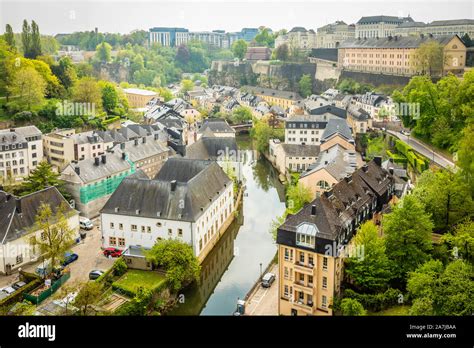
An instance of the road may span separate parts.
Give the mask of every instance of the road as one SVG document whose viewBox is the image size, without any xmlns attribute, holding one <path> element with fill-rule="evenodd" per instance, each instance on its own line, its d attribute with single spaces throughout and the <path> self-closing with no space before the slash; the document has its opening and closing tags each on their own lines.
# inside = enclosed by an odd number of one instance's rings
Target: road
<svg viewBox="0 0 474 348">
<path fill-rule="evenodd" d="M 435 152 L 430 148 L 412 137 L 405 136 L 399 132 L 392 131 L 388 129 L 386 132 L 398 138 L 406 143 L 410 146 L 416 151 L 423 155 L 438 165 L 444 168 L 449 168 L 447 167 L 455 168 L 455 164 L 449 160 Z"/>
<path fill-rule="evenodd" d="M 274 265 L 269 272 L 276 274 L 276 278 L 270 288 L 263 288 L 262 286 L 258 286 L 252 293 L 247 301 L 246 307 L 246 311 L 245 315 L 278 315 L 278 265 Z"/>
</svg>

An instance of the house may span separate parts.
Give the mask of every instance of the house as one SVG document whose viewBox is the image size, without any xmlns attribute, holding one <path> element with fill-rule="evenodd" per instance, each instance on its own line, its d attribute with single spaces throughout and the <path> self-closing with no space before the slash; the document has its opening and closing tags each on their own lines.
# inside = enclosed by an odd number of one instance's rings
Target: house
<svg viewBox="0 0 474 348">
<path fill-rule="evenodd" d="M 42 133 L 36 126 L 26 126 L 22 127 L 0 130 L 0 183 L 12 183 L 21 181 L 31 173 L 43 159 Z"/>
<path fill-rule="evenodd" d="M 208 135 L 204 133 L 198 141 L 186 147 L 186 158 L 201 160 L 208 160 L 217 161 L 218 165 L 228 174 L 230 172 L 240 181 L 243 179 L 242 174 L 242 164 L 243 160 L 239 151 L 235 137 L 216 137 L 214 134 Z"/>
<path fill-rule="evenodd" d="M 222 119 L 214 118 L 206 118 L 202 123 L 197 132 L 197 141 L 206 133 L 209 135 L 213 134 L 216 137 L 230 137 L 235 138 L 235 130 L 231 127 L 229 125 L 226 120 Z"/>
<path fill-rule="evenodd" d="M 339 108 L 343 109 L 347 109 L 348 105 L 350 104 L 353 97 L 354 96 L 350 95 L 340 93 L 336 95 L 335 95 L 333 99 L 334 105 Z"/>
<path fill-rule="evenodd" d="M 353 251 L 348 247 L 359 226 L 364 222 L 372 219 L 379 222 L 380 213 L 391 201 L 394 191 L 394 181 L 392 175 L 381 167 L 381 157 L 375 159 L 352 173 L 293 215 L 289 214 L 283 224 L 277 229 L 278 261 L 279 272 L 278 287 L 278 314 L 283 315 L 333 315 L 332 305 L 334 297 L 340 294 L 343 271 L 344 258 L 351 255 Z"/>
<path fill-rule="evenodd" d="M 320 145 L 321 151 L 324 151 L 336 144 L 341 145 L 344 149 L 351 150 L 355 150 L 355 142 L 352 136 L 351 129 L 350 129 L 346 120 L 335 118 L 329 120 L 325 129 L 321 136 Z"/>
<path fill-rule="evenodd" d="M 146 108 L 147 104 L 151 99 L 156 98 L 160 98 L 156 92 L 151 91 L 142 89 L 134 88 L 124 88 L 123 91 L 128 101 L 130 107 L 134 109 L 142 109 Z"/>
<path fill-rule="evenodd" d="M 384 120 L 383 112 L 385 115 L 390 121 L 390 116 L 394 114 L 395 111 L 393 102 L 391 98 L 381 94 L 377 94 L 372 92 L 366 92 L 365 94 L 356 96 L 352 99 L 351 104 L 358 108 L 362 109 L 368 113 L 370 117 L 377 122 L 382 122 Z"/>
<path fill-rule="evenodd" d="M 35 226 L 36 216 L 42 203 L 48 203 L 54 214 L 62 206 L 66 215 L 69 228 L 74 231 L 74 236 L 78 236 L 79 228 L 79 216 L 78 212 L 70 207 L 68 203 L 55 187 L 50 187 L 21 197 L 17 197 L 0 190 L 0 273 L 7 275 L 21 267 L 38 260 L 41 256 L 40 252 L 30 244 L 32 238 L 46 238 L 42 231 Z"/>
<path fill-rule="evenodd" d="M 349 106 L 347 113 L 347 121 L 349 125 L 352 129 L 354 135 L 359 134 L 365 134 L 368 130 L 372 128 L 372 119 L 368 113 L 364 109 L 353 106 Z"/>
<path fill-rule="evenodd" d="M 296 100 L 297 101 L 304 99 L 297 93 L 289 91 L 281 91 L 279 90 L 266 88 L 249 86 L 244 86 L 243 89 L 248 93 L 250 93 L 261 98 L 271 105 L 276 105 L 284 109 L 284 110 L 288 110 L 293 104 Z"/>
<path fill-rule="evenodd" d="M 288 33 L 278 36 L 275 40 L 275 49 L 282 45 L 286 44 L 290 50 L 295 49 L 306 51 L 317 47 L 316 33 L 313 29 L 308 30 L 303 27 L 293 27 Z"/>
<path fill-rule="evenodd" d="M 245 55 L 245 60 L 251 61 L 264 60 L 270 60 L 271 56 L 271 52 L 270 48 L 266 47 L 248 47 L 248 48 Z"/>
<path fill-rule="evenodd" d="M 271 139 L 269 147 L 269 158 L 276 168 L 282 175 L 286 176 L 293 172 L 304 172 L 313 163 L 317 160 L 320 151 L 320 147 L 316 145 L 308 145 L 288 144 L 280 142 L 278 139 Z"/>
<path fill-rule="evenodd" d="M 216 162 L 178 158 L 170 158 L 165 164 L 154 179 L 128 178 L 123 180 L 118 188 L 105 205 L 101 211 L 101 227 L 103 242 L 103 247 L 115 247 L 124 250 L 132 246 L 139 246 L 145 248 L 151 248 L 157 240 L 175 238 L 191 245 L 195 256 L 202 261 L 234 218 L 234 195 L 232 182 Z"/>
</svg>

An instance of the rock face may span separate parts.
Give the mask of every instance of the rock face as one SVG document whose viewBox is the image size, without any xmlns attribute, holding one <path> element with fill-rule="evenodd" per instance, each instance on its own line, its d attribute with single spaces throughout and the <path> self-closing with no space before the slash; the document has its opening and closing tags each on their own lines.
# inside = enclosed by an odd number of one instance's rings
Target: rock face
<svg viewBox="0 0 474 348">
<path fill-rule="evenodd" d="M 311 76 L 314 85 L 314 79 L 316 72 L 316 65 L 312 63 L 270 63 L 269 61 L 243 62 L 213 61 L 211 67 L 209 74 L 209 80 L 210 84 L 217 84 L 238 87 L 245 85 L 250 85 L 297 92 L 299 91 L 299 81 L 304 74 Z"/>
</svg>

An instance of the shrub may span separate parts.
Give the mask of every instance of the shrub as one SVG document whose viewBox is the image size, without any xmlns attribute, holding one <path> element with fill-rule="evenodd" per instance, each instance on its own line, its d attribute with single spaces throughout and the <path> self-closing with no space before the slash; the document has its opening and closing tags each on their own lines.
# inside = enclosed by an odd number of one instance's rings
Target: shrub
<svg viewBox="0 0 474 348">
<path fill-rule="evenodd" d="M 348 298 L 356 300 L 361 303 L 363 307 L 371 311 L 376 312 L 386 309 L 397 304 L 398 304 L 398 300 L 401 293 L 398 289 L 390 288 L 383 293 L 371 294 L 364 294 L 358 293 L 350 289 L 345 289 L 343 297 Z"/>
</svg>

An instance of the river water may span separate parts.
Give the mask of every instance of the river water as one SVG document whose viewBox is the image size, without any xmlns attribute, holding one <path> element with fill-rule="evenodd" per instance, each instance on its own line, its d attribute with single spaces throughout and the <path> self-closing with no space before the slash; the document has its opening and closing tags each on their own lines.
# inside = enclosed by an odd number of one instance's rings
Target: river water
<svg viewBox="0 0 474 348">
<path fill-rule="evenodd" d="M 236 307 L 237 299 L 243 299 L 247 293 L 260 276 L 260 272 L 265 270 L 275 256 L 277 248 L 270 230 L 271 223 L 277 216 L 281 216 L 285 209 L 283 185 L 279 182 L 277 173 L 268 161 L 252 149 L 251 143 L 247 136 L 238 136 L 237 140 L 240 150 L 244 152 L 243 175 L 246 187 L 242 205 L 238 216 L 203 262 L 200 282 L 193 284 L 183 291 L 181 298 L 183 303 L 178 304 L 168 315 L 232 315 Z"/>
</svg>

